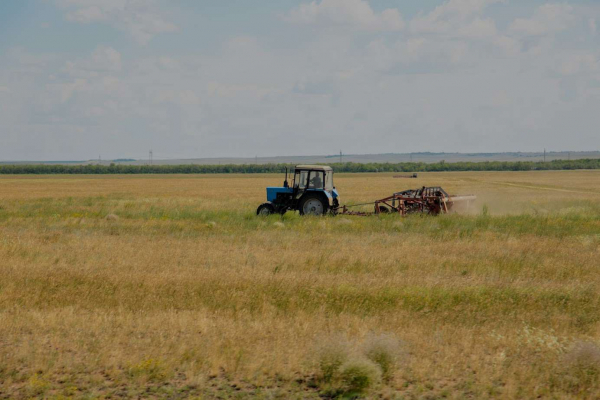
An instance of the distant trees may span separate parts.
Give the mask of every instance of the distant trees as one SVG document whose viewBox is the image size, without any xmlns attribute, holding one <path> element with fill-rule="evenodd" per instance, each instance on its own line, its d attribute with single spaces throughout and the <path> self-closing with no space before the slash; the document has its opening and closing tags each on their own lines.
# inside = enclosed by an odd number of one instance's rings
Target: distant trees
<svg viewBox="0 0 600 400">
<path fill-rule="evenodd" d="M 237 165 L 233 164 L 219 165 L 121 165 L 113 163 L 109 165 L 66 165 L 62 164 L 42 165 L 0 165 L 0 174 L 174 174 L 259 173 L 279 173 L 284 172 L 286 167 L 293 168 L 292 164 L 251 164 Z M 435 163 L 409 162 L 401 163 L 336 163 L 330 164 L 336 172 L 364 173 L 369 172 L 424 172 L 459 171 L 518 171 L 551 170 L 600 169 L 600 159 L 581 159 L 577 160 L 556 160 L 544 162 L 518 161 L 455 162 L 442 161 Z"/>
</svg>

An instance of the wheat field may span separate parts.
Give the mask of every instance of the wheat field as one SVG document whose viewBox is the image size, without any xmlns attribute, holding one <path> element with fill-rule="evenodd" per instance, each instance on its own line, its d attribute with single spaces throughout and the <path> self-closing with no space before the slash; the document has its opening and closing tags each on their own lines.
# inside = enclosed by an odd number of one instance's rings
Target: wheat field
<svg viewBox="0 0 600 400">
<path fill-rule="evenodd" d="M 469 213 L 427 217 L 301 217 L 290 212 L 284 216 L 256 217 L 253 212 L 265 197 L 265 187 L 282 185 L 282 175 L 14 176 L 0 176 L 0 398 L 295 398 L 350 397 L 415 399 L 516 398 L 599 398 L 600 390 L 600 171 L 558 171 L 554 172 L 427 173 L 416 179 L 394 179 L 392 174 L 338 174 L 334 180 L 345 204 L 357 204 L 421 185 L 442 186 L 450 193 L 478 195 L 476 207 Z"/>
</svg>

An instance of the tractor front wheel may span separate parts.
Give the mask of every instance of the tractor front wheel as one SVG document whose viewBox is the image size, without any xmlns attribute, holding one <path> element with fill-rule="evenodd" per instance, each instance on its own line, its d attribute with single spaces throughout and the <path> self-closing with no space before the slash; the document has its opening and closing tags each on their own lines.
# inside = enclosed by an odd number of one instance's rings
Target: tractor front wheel
<svg viewBox="0 0 600 400">
<path fill-rule="evenodd" d="M 257 212 L 256 212 L 258 216 L 267 216 L 275 213 L 275 209 L 273 205 L 270 203 L 263 203 L 257 208 Z"/>
<path fill-rule="evenodd" d="M 327 211 L 327 205 L 320 196 L 308 196 L 303 199 L 299 210 L 301 215 L 314 215 L 319 216 L 324 215 Z"/>
</svg>

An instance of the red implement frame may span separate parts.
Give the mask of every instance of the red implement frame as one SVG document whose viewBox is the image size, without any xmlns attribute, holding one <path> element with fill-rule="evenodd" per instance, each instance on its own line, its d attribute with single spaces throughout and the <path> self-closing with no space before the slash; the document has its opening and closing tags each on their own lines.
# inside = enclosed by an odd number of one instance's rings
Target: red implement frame
<svg viewBox="0 0 600 400">
<path fill-rule="evenodd" d="M 374 208 L 374 212 L 355 211 L 351 211 L 347 208 L 355 206 L 342 206 L 337 210 L 339 214 L 363 216 L 374 215 L 386 213 L 398 213 L 404 216 L 408 214 L 419 213 L 433 215 L 437 215 L 449 212 L 458 205 L 470 207 L 477 197 L 471 195 L 465 196 L 450 196 L 442 189 L 438 187 L 423 187 L 422 189 L 412 190 L 396 193 L 393 195 L 373 202 Z"/>
</svg>

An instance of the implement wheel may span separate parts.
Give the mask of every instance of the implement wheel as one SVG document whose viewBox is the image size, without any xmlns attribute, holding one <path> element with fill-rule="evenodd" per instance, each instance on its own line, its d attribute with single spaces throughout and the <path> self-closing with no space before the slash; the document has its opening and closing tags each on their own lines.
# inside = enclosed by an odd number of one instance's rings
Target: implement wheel
<svg viewBox="0 0 600 400">
<path fill-rule="evenodd" d="M 256 212 L 258 216 L 267 216 L 275 213 L 275 209 L 273 205 L 270 203 L 263 203 L 257 208 L 257 212 Z"/>
<path fill-rule="evenodd" d="M 302 200 L 299 211 L 301 215 L 314 215 L 319 216 L 323 215 L 327 212 L 328 206 L 322 199 L 320 196 L 313 195 L 309 195 Z"/>
</svg>

